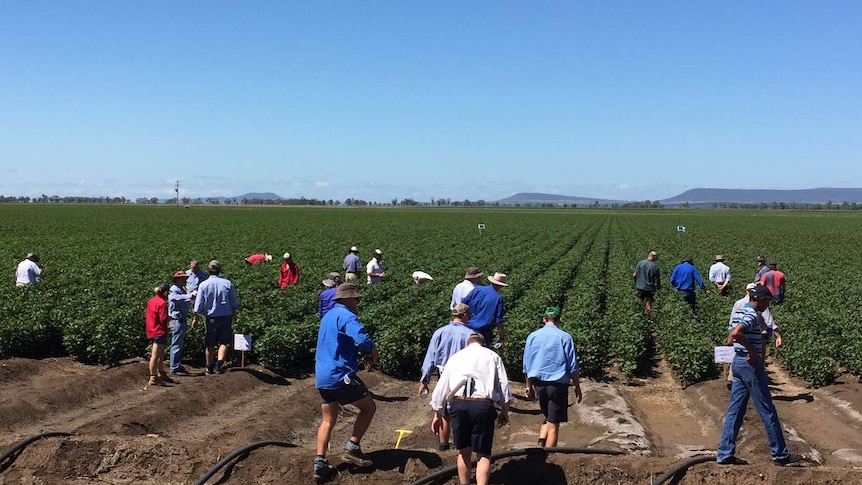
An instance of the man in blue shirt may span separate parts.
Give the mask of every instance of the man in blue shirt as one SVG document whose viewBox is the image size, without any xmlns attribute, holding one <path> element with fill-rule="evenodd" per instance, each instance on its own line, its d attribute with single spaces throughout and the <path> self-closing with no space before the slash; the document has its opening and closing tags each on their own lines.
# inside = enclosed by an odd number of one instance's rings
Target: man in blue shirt
<svg viewBox="0 0 862 485">
<path fill-rule="evenodd" d="M 230 280 L 220 277 L 221 265 L 217 260 L 211 260 L 208 266 L 208 278 L 198 286 L 191 326 L 194 330 L 197 324 L 198 314 L 204 314 L 206 323 L 205 340 L 206 374 L 224 374 L 224 362 L 228 346 L 232 344 L 233 337 L 232 324 L 237 318 L 238 305 L 236 292 Z"/>
<path fill-rule="evenodd" d="M 768 382 L 761 357 L 762 331 L 766 328 L 761 313 L 768 308 L 772 295 L 765 286 L 759 285 L 749 291 L 749 301 L 738 310 L 731 322 L 726 344 L 733 344 L 736 354 L 732 363 L 733 379 L 729 404 L 724 421 L 720 442 L 717 453 L 717 463 L 722 464 L 746 464 L 747 462 L 735 456 L 735 442 L 743 422 L 749 397 L 751 397 L 763 423 L 771 452 L 773 463 L 778 466 L 784 466 L 797 462 L 802 458 L 798 455 L 790 454 L 786 445 L 777 413 L 771 398 Z"/>
<path fill-rule="evenodd" d="M 502 352 L 504 343 L 504 337 L 503 320 L 505 313 L 503 298 L 499 293 L 500 289 L 509 285 L 506 283 L 507 275 L 499 272 L 486 278 L 491 284 L 487 286 L 477 286 L 461 301 L 471 309 L 471 318 L 467 325 L 485 338 L 486 345 L 490 346 L 493 336 L 493 330 L 496 325 L 498 333 L 498 347 Z"/>
<path fill-rule="evenodd" d="M 316 445 L 316 457 L 314 461 L 314 478 L 319 482 L 327 479 L 333 471 L 329 465 L 325 455 L 341 405 L 350 404 L 360 411 L 354 422 L 352 434 L 346 445 L 341 457 L 345 461 L 364 468 L 372 467 L 373 463 L 362 453 L 360 441 L 367 430 L 376 411 L 376 405 L 364 383 L 357 376 L 358 368 L 358 352 L 365 354 L 368 362 L 373 365 L 378 357 L 376 346 L 356 316 L 356 309 L 361 297 L 354 283 L 343 283 L 337 287 L 334 307 L 325 314 L 320 324 L 316 351 L 315 374 L 315 385 L 321 397 L 322 420 L 318 431 Z"/>
<path fill-rule="evenodd" d="M 558 327 L 561 311 L 556 307 L 547 307 L 543 317 L 543 327 L 529 334 L 525 345 L 523 363 L 523 372 L 527 378 L 525 394 L 528 400 L 532 401 L 538 398 L 545 419 L 540 429 L 539 446 L 556 447 L 558 440 L 560 422 L 567 422 L 568 396 L 569 383 L 573 382 L 578 404 L 582 401 L 582 393 L 579 383 L 579 370 L 574 342 L 569 334 Z"/>
<path fill-rule="evenodd" d="M 319 300 L 319 315 L 322 319 L 324 315 L 336 305 L 334 299 L 336 292 L 336 288 L 341 282 L 341 277 L 339 272 L 330 272 L 325 280 L 322 281 L 323 285 L 327 288 L 320 293 Z"/>
<path fill-rule="evenodd" d="M 349 251 L 349 253 L 344 257 L 343 268 L 345 272 L 345 282 L 353 282 L 357 280 L 360 274 L 365 269 L 359 255 L 359 250 L 357 246 L 352 246 Z"/>
<path fill-rule="evenodd" d="M 192 260 L 190 263 L 190 269 L 186 271 L 188 278 L 186 282 L 186 290 L 190 293 L 196 291 L 201 282 L 207 279 L 209 275 L 207 273 L 200 269 L 198 260 Z"/>
<path fill-rule="evenodd" d="M 448 324 L 438 329 L 433 333 L 422 367 L 418 393 L 420 397 L 427 393 L 432 372 L 436 369 L 441 374 L 446 363 L 453 354 L 463 349 L 469 336 L 475 332 L 466 325 L 470 318 L 470 309 L 465 303 L 459 303 L 451 311 L 453 320 Z M 448 413 L 444 412 L 441 428 L 438 434 L 439 439 L 438 450 L 445 451 L 449 449 L 449 439 L 451 427 Z"/>
<path fill-rule="evenodd" d="M 185 376 L 189 374 L 182 367 L 182 362 L 184 343 L 188 328 L 188 320 L 190 301 L 195 297 L 195 293 L 188 293 L 185 286 L 188 275 L 182 271 L 178 271 L 173 275 L 168 297 L 168 314 L 170 318 L 169 327 L 172 333 L 170 352 L 170 375 L 175 376 Z"/>
<path fill-rule="evenodd" d="M 673 268 L 670 278 L 670 283 L 680 294 L 693 309 L 696 303 L 695 285 L 699 286 L 705 293 L 706 289 L 705 285 L 697 270 L 693 264 L 691 257 L 685 257 L 680 264 Z"/>
</svg>

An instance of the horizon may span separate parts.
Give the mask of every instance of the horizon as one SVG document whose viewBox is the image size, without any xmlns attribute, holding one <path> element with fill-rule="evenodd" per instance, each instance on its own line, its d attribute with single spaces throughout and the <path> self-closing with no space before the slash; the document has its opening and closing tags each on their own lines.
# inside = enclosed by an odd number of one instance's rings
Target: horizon
<svg viewBox="0 0 862 485">
<path fill-rule="evenodd" d="M 5 35 L 0 48 L 7 74 L 0 78 L 0 112 L 7 128 L 0 133 L 0 194 L 19 196 L 173 198 L 177 179 L 181 198 L 235 197 L 248 192 L 273 192 L 284 198 L 334 199 L 357 198 L 376 203 L 404 199 L 500 200 L 523 191 L 627 201 L 664 200 L 694 188 L 762 189 L 851 188 L 862 185 L 862 143 L 861 32 L 857 25 L 862 3 L 846 1 L 818 4 L 769 1 L 752 4 L 598 3 L 525 4 L 504 2 L 409 4 L 381 1 L 375 8 L 344 2 L 317 4 L 264 1 L 250 5 L 217 0 L 208 4 L 158 1 L 145 4 L 109 3 L 95 8 L 53 0 L 8 3 L 0 23 Z"/>
</svg>

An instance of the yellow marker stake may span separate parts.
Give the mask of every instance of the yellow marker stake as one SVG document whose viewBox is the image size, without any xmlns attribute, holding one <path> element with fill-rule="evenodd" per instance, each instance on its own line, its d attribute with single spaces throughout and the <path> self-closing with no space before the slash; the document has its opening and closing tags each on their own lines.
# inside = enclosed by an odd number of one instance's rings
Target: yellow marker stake
<svg viewBox="0 0 862 485">
<path fill-rule="evenodd" d="M 411 434 L 412 432 L 413 431 L 402 429 L 401 429 L 394 430 L 399 433 L 399 435 L 395 445 L 395 449 L 398 449 L 401 441 L 404 435 L 407 434 Z"/>
</svg>

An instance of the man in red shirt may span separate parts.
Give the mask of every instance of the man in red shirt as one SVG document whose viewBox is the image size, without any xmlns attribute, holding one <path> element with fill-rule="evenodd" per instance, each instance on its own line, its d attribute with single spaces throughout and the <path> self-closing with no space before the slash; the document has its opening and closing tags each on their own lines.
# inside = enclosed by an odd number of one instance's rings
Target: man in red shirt
<svg viewBox="0 0 862 485">
<path fill-rule="evenodd" d="M 149 363 L 149 377 L 148 386 L 164 386 L 166 382 L 175 383 L 166 373 L 163 367 L 165 352 L 168 341 L 168 324 L 169 320 L 167 296 L 170 288 L 168 284 L 162 283 L 154 289 L 154 296 L 147 302 L 145 315 L 146 327 L 146 335 L 152 345 L 152 351 Z"/>
<path fill-rule="evenodd" d="M 279 279 L 278 282 L 281 288 L 284 288 L 290 285 L 297 284 L 299 277 L 299 267 L 292 259 L 292 255 L 287 251 L 284 255 L 284 260 L 281 266 Z"/>
<path fill-rule="evenodd" d="M 778 270 L 776 261 L 771 260 L 767 263 L 768 271 L 761 277 L 760 284 L 767 287 L 772 294 L 774 303 L 782 303 L 785 290 L 785 277 L 784 273 Z"/>
<path fill-rule="evenodd" d="M 270 263 L 272 260 L 272 256 L 268 254 L 261 253 L 257 253 L 245 258 L 246 264 L 250 265 L 254 265 L 265 261 Z"/>
</svg>

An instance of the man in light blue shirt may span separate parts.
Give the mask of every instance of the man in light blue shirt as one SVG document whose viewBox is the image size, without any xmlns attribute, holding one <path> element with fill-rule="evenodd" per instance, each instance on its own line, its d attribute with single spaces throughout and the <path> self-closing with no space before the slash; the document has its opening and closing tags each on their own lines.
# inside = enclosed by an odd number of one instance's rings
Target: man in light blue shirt
<svg viewBox="0 0 862 485">
<path fill-rule="evenodd" d="M 224 374 L 224 363 L 228 345 L 232 344 L 233 335 L 232 324 L 237 318 L 238 305 L 236 292 L 230 280 L 220 277 L 221 265 L 217 260 L 211 260 L 208 266 L 209 277 L 198 287 L 191 326 L 194 330 L 197 324 L 198 314 L 204 314 L 206 323 L 205 340 L 206 374 Z"/>
<path fill-rule="evenodd" d="M 357 246 L 352 246 L 349 251 L 349 253 L 344 257 L 343 268 L 345 272 L 344 282 L 353 282 L 357 281 L 361 271 L 365 268 L 359 256 L 359 250 Z"/>
<path fill-rule="evenodd" d="M 569 334 L 558 327 L 561 311 L 556 307 L 547 307 L 543 317 L 543 327 L 531 333 L 527 338 L 524 351 L 523 368 L 527 381 L 525 393 L 528 400 L 532 401 L 538 398 L 545 420 L 540 429 L 539 446 L 556 447 L 558 439 L 559 423 L 567 421 L 568 397 L 569 382 L 574 385 L 578 404 L 582 401 L 582 393 L 579 382 L 579 370 L 574 342 Z"/>
<path fill-rule="evenodd" d="M 440 374 L 451 356 L 465 347 L 467 339 L 475 332 L 467 326 L 470 316 L 469 307 L 463 303 L 459 303 L 451 310 L 452 320 L 449 324 L 437 329 L 433 334 L 422 366 L 418 396 L 422 396 L 427 392 L 432 373 L 435 368 Z M 449 449 L 449 438 L 451 430 L 449 415 L 444 412 L 440 431 L 438 435 L 439 439 L 438 450 L 445 451 Z"/>
<path fill-rule="evenodd" d="M 189 374 L 182 367 L 182 363 L 184 343 L 188 328 L 188 318 L 190 307 L 190 301 L 194 298 L 195 294 L 187 292 L 185 286 L 189 274 L 178 270 L 173 276 L 168 296 L 168 314 L 170 318 L 169 327 L 172 333 L 170 352 L 170 372 L 172 376 L 184 376 Z"/>
<path fill-rule="evenodd" d="M 196 291 L 201 282 L 207 279 L 209 275 L 207 273 L 200 269 L 198 260 L 192 260 L 190 263 L 190 269 L 186 271 L 188 278 L 186 282 L 186 290 L 190 293 Z"/>
</svg>

